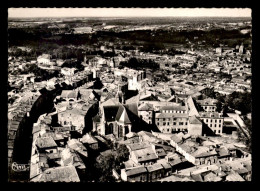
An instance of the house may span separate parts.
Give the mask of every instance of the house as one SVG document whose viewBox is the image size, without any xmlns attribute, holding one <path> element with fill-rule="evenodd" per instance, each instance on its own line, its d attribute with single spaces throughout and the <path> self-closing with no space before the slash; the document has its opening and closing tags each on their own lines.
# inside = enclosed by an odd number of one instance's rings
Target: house
<svg viewBox="0 0 260 191">
<path fill-rule="evenodd" d="M 199 118 L 198 118 L 195 116 L 191 116 L 190 118 L 189 116 L 188 123 L 188 134 L 198 136 L 198 135 L 202 135 L 202 123 Z"/>
<path fill-rule="evenodd" d="M 216 112 L 216 107 L 217 109 L 216 105 L 217 101 L 216 99 L 209 98 L 207 98 L 203 100 L 198 100 L 196 101 L 201 107 L 205 112 Z"/>
<path fill-rule="evenodd" d="M 74 150 L 80 154 L 85 157 L 88 157 L 88 153 L 86 148 L 79 140 L 75 139 L 72 139 L 68 141 L 67 144 L 70 149 Z"/>
<path fill-rule="evenodd" d="M 94 104 L 82 102 L 70 102 L 68 106 L 67 104 L 67 107 L 65 103 L 65 108 L 62 111 L 58 112 L 58 123 L 63 126 L 71 126 L 71 130 L 77 131 L 81 133 L 83 133 L 82 132 L 86 125 L 86 119 L 87 115 L 91 109 Z"/>
<path fill-rule="evenodd" d="M 123 181 L 136 182 L 134 181 L 143 182 L 147 182 L 147 170 L 146 168 L 142 166 L 137 166 L 139 167 L 135 167 L 126 169 L 121 169 L 121 177 Z"/>
<path fill-rule="evenodd" d="M 40 152 L 40 153 L 44 152 L 51 153 L 57 153 L 58 149 L 57 151 L 57 145 L 52 137 L 38 137 L 36 140 L 36 146 Z"/>
<path fill-rule="evenodd" d="M 207 182 L 217 182 L 222 181 L 222 178 L 218 176 L 212 172 L 207 173 L 204 177 L 204 181 Z"/>
<path fill-rule="evenodd" d="M 154 110 L 153 105 L 148 103 L 143 103 L 145 104 L 141 104 L 138 108 L 138 116 L 147 123 L 149 124 L 153 124 L 154 114 Z"/>
<path fill-rule="evenodd" d="M 220 164 L 220 162 L 222 163 L 230 159 L 231 154 L 230 153 L 228 149 L 227 148 L 222 146 L 223 147 L 217 148 L 216 147 L 216 151 L 218 154 L 218 161 Z"/>
<path fill-rule="evenodd" d="M 135 143 L 127 144 L 126 146 L 129 150 L 130 154 L 133 150 L 134 151 L 147 148 L 151 147 L 151 144 L 148 142 L 139 142 Z"/>
<path fill-rule="evenodd" d="M 49 65 L 50 63 L 51 55 L 47 54 L 43 54 L 37 58 L 37 62 L 41 64 L 44 64 Z"/>
<path fill-rule="evenodd" d="M 133 160 L 136 164 L 145 165 L 152 164 L 156 162 L 158 158 L 158 155 L 157 157 L 155 150 L 151 147 L 153 146 L 146 148 L 133 151 L 130 154 L 130 159 Z"/>
<path fill-rule="evenodd" d="M 162 165 L 164 174 L 163 175 L 162 177 L 169 176 L 172 172 L 172 167 L 166 158 L 164 159 L 159 159 L 157 162 L 157 163 Z"/>
<path fill-rule="evenodd" d="M 230 174 L 226 176 L 226 181 L 236 182 L 241 181 L 245 181 L 238 173 L 234 172 L 232 173 L 230 173 Z"/>
<path fill-rule="evenodd" d="M 134 71 L 129 73 L 130 75 L 128 79 L 128 90 L 141 90 L 142 87 L 144 87 L 146 75 L 145 71 Z"/>
<path fill-rule="evenodd" d="M 222 113 L 214 112 L 199 112 L 201 121 L 203 121 L 214 133 L 218 135 L 222 135 L 223 129 L 223 124 L 224 118 L 222 117 Z"/>
<path fill-rule="evenodd" d="M 156 181 L 164 176 L 164 169 L 162 165 L 158 163 L 157 163 L 150 165 L 146 167 L 148 172 L 148 182 Z"/>
<path fill-rule="evenodd" d="M 169 133 L 181 131 L 187 131 L 188 127 L 188 116 L 190 116 L 186 113 L 156 113 L 155 116 L 155 122 L 160 131 L 164 133 Z"/>
<path fill-rule="evenodd" d="M 75 167 L 73 166 L 66 166 L 62 167 L 58 167 L 50 168 L 47 169 L 37 176 L 30 180 L 32 182 L 80 182 L 80 180 L 77 172 Z"/>
</svg>

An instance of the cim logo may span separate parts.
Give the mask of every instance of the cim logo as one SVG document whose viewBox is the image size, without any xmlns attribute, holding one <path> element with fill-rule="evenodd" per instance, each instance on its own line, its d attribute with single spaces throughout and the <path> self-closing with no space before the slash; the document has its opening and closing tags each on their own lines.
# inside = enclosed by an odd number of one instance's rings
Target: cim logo
<svg viewBox="0 0 260 191">
<path fill-rule="evenodd" d="M 26 164 L 18 164 L 15 162 L 13 162 L 11 168 L 12 166 L 12 170 L 17 172 L 28 171 L 29 171 L 30 165 Z"/>
</svg>

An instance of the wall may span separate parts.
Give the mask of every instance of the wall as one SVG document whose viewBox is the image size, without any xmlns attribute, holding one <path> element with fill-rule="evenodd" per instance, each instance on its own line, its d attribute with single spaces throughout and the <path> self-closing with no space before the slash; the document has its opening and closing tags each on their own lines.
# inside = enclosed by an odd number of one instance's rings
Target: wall
<svg viewBox="0 0 260 191">
<path fill-rule="evenodd" d="M 223 127 L 223 118 L 205 118 L 201 117 L 201 121 L 202 119 L 204 123 L 207 124 L 210 129 L 212 129 L 213 132 L 217 134 L 222 135 Z"/>
<path fill-rule="evenodd" d="M 202 124 L 190 124 L 189 122 L 188 127 L 188 133 L 191 135 L 202 135 Z"/>
</svg>

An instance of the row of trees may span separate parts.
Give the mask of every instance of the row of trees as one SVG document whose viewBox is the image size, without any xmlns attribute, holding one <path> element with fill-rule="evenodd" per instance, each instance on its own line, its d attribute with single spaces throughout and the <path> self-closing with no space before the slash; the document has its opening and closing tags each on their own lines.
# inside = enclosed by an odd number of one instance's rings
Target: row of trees
<svg viewBox="0 0 260 191">
<path fill-rule="evenodd" d="M 57 71 L 47 71 L 40 68 L 35 64 L 32 64 L 28 65 L 22 72 L 21 70 L 21 74 L 25 74 L 32 73 L 36 76 L 39 81 L 49 80 L 50 79 L 54 77 L 58 77 L 59 76 L 59 72 Z"/>
<path fill-rule="evenodd" d="M 252 94 L 249 92 L 243 92 L 245 93 L 239 92 L 233 92 L 232 94 L 228 95 L 225 96 L 225 95 L 216 94 L 215 97 L 222 105 L 222 109 L 226 110 L 224 111 L 229 111 L 230 109 L 234 109 L 240 111 L 241 111 L 242 116 L 252 112 Z"/>
<path fill-rule="evenodd" d="M 143 68 L 157 69 L 159 68 L 159 64 L 150 59 L 146 60 L 148 59 L 141 59 L 133 57 L 128 60 L 129 61 L 124 62 L 120 62 L 119 66 L 120 65 L 124 67 L 132 68 L 133 69 L 145 69 Z"/>
</svg>

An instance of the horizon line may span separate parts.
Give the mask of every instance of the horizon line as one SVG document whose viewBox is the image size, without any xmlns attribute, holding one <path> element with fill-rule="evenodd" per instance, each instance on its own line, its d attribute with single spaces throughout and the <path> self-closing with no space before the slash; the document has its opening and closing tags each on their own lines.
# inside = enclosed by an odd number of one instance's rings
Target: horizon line
<svg viewBox="0 0 260 191">
<path fill-rule="evenodd" d="M 177 17 L 181 18 L 182 17 L 189 17 L 194 18 L 199 17 L 203 17 L 220 18 L 238 18 L 252 18 L 252 16 L 45 16 L 29 17 L 18 17 L 8 16 L 8 18 L 84 18 L 82 17 L 87 18 L 130 18 L 128 17 L 137 18 L 144 17 L 151 18 L 155 18 L 153 17 L 159 18 L 163 17 L 164 18 L 170 17 L 172 18 Z"/>
</svg>

